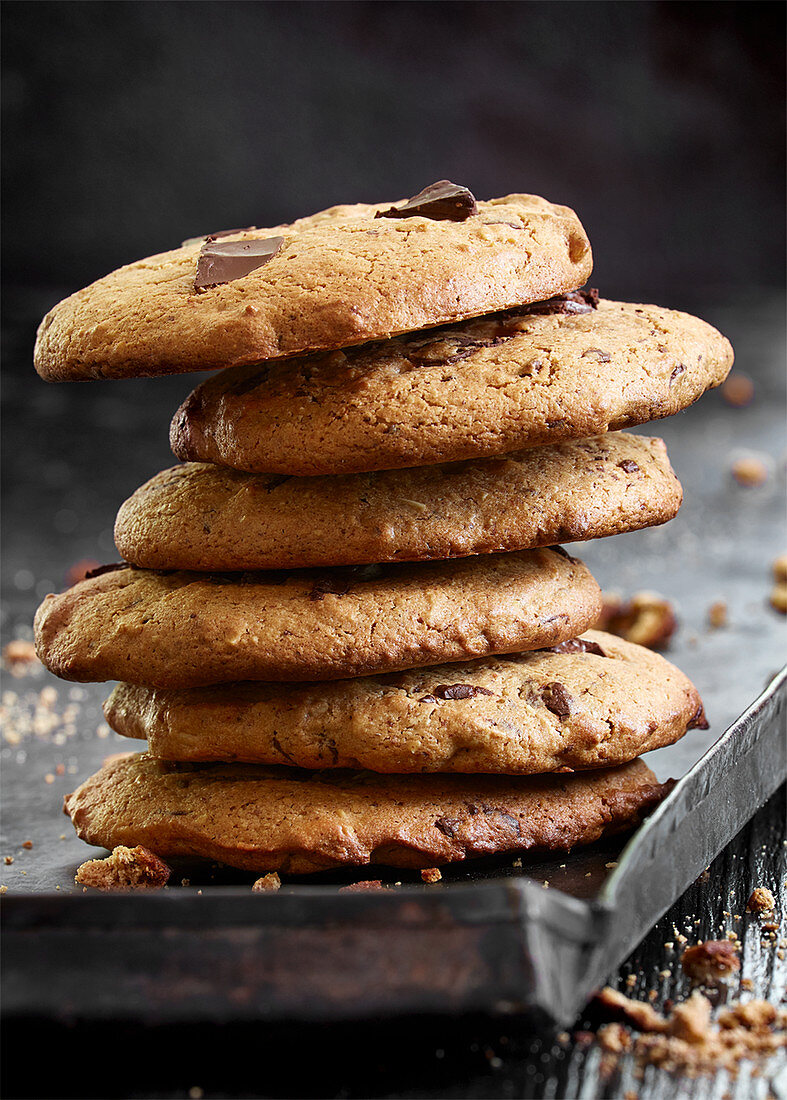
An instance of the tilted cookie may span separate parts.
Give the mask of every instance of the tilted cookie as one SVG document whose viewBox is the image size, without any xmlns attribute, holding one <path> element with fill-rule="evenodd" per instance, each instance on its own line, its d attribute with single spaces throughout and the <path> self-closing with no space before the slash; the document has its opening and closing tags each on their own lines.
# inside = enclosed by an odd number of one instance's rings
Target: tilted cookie
<svg viewBox="0 0 787 1100">
<path fill-rule="evenodd" d="M 423 206 L 406 217 L 385 216 L 389 204 L 340 206 L 272 229 L 229 232 L 124 266 L 57 304 L 42 321 L 36 342 L 35 365 L 40 375 L 49 380 L 148 376 L 218 368 L 295 355 L 309 350 L 342 347 L 546 298 L 583 285 L 592 270 L 592 258 L 586 234 L 573 211 L 531 195 L 512 195 L 464 207 L 459 221 L 436 218 L 434 208 Z"/>
<path fill-rule="evenodd" d="M 185 463 L 154 476 L 120 507 L 115 527 L 115 541 L 123 558 L 142 567 L 206 570 L 234 570 L 364 564 L 377 562 L 442 559 L 596 538 L 663 523 L 675 516 L 682 499 L 682 489 L 670 466 L 663 441 L 612 432 L 605 436 L 517 452 L 501 457 L 391 471 L 320 478 L 290 478 L 280 475 L 254 475 L 211 464 Z"/>
<path fill-rule="evenodd" d="M 588 628 L 600 613 L 600 592 L 588 569 L 557 548 L 461 559 L 451 562 L 388 565 L 318 571 L 218 574 L 146 571 L 123 565 L 86 579 L 60 595 L 47 595 L 35 617 L 37 652 L 46 666 L 65 679 L 84 681 L 122 680 L 160 687 L 186 687 L 240 680 L 302 681 L 334 679 L 475 658 L 489 654 L 540 648 L 570 638 Z"/>
<path fill-rule="evenodd" d="M 178 857 L 209 859 L 250 871 L 282 871 L 300 874 L 373 863 L 417 869 L 502 852 L 564 851 L 632 827 L 669 791 L 640 760 L 614 769 L 569 776 L 527 777 L 473 776 L 382 776 L 367 772 L 311 772 L 240 764 L 208 766 L 168 764 L 144 755 L 131 755 L 107 764 L 64 800 L 78 836 L 91 844 L 108 848 L 143 845 L 165 860 Z"/>
<path fill-rule="evenodd" d="M 170 692 L 120 683 L 104 705 L 108 725 L 125 736 L 147 739 L 152 756 L 173 761 L 287 764 L 307 768 L 355 768 L 390 773 L 441 772 L 524 774 L 614 766 L 681 738 L 689 728 L 707 727 L 700 697 L 691 683 L 678 669 L 653 652 L 604 633 L 592 631 L 553 648 L 407 672 L 304 686 L 243 683 Z"/>
<path fill-rule="evenodd" d="M 248 471 L 296 475 L 335 474 L 399 468 L 481 457 L 598 434 L 672 415 L 724 380 L 733 361 L 729 342 L 706 322 L 673 310 L 601 300 L 594 309 L 592 295 L 584 292 L 546 304 L 350 350 L 297 358 L 285 364 L 243 367 L 218 374 L 199 385 L 175 414 L 169 439 L 178 458 L 218 463 Z"/>
</svg>

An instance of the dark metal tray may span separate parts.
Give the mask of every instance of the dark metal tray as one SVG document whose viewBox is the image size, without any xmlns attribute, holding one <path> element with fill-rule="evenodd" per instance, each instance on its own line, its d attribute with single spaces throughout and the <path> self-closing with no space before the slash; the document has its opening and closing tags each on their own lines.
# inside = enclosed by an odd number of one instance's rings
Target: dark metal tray
<svg viewBox="0 0 787 1100">
<path fill-rule="evenodd" d="M 782 782 L 787 771 L 784 733 L 787 693 L 786 670 L 681 780 L 619 854 L 611 845 L 569 858 L 527 865 L 528 877 L 512 877 L 510 864 L 461 869 L 439 889 L 406 883 L 384 892 L 341 893 L 330 883 L 291 886 L 275 894 L 252 895 L 248 886 L 212 885 L 200 894 L 196 885 L 147 895 L 101 895 L 45 891 L 6 896 L 4 907 L 5 1012 L 68 1019 L 114 1018 L 162 1022 L 192 1020 L 336 1019 L 410 1012 L 459 1012 L 522 1013 L 569 1023 L 592 991 Z M 594 892 L 582 898 L 583 882 Z M 606 864 L 617 864 L 605 878 Z"/>
</svg>

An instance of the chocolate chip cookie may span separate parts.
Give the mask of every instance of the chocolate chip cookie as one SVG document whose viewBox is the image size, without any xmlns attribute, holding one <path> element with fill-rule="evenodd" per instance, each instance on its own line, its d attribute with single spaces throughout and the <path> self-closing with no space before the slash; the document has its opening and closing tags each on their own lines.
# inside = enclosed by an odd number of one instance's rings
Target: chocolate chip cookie
<svg viewBox="0 0 787 1100">
<path fill-rule="evenodd" d="M 683 496 L 661 440 L 610 432 L 604 436 L 511 453 L 506 456 L 385 472 L 317 478 L 250 474 L 207 463 L 186 463 L 157 474 L 119 508 L 114 539 L 123 558 L 141 567 L 201 570 L 240 570 L 365 564 L 376 562 L 441 559 L 597 538 L 666 522 L 676 514 Z"/>
<path fill-rule="evenodd" d="M 403 564 L 314 571 L 234 573 L 157 572 L 121 565 L 80 582 L 60 595 L 48 595 L 37 612 L 35 623 L 37 651 L 45 666 L 65 679 L 84 681 L 122 680 L 159 687 L 187 687 L 241 680 L 299 681 L 336 679 L 475 658 L 491 654 L 541 648 L 571 638 L 591 626 L 601 611 L 600 591 L 587 568 L 558 548 L 459 559 L 451 562 Z"/>
<path fill-rule="evenodd" d="M 132 755 L 107 764 L 65 799 L 65 809 L 81 839 L 105 848 L 142 845 L 166 860 L 178 857 L 209 859 L 253 872 L 279 871 L 303 874 L 334 868 L 376 864 L 420 868 L 503 852 L 564 851 L 632 827 L 669 791 L 640 760 L 617 768 L 571 776 L 525 777 L 475 776 L 382 776 L 367 772 L 311 772 L 251 765 L 208 766 L 168 764 L 144 755 Z"/>
</svg>

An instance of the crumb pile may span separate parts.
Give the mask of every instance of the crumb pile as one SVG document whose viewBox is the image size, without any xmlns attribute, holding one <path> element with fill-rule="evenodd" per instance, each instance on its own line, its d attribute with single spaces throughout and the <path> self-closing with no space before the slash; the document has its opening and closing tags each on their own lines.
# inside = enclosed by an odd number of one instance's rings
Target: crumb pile
<svg viewBox="0 0 787 1100">
<path fill-rule="evenodd" d="M 698 318 L 658 307 L 608 301 L 584 286 L 593 268 L 589 241 L 574 212 L 526 194 L 480 202 L 465 188 L 442 180 L 403 203 L 336 207 L 285 226 L 220 231 L 122 268 L 60 303 L 41 322 L 34 358 L 46 380 L 129 377 L 214 369 L 174 414 L 170 443 L 181 464 L 156 474 L 120 507 L 114 535 L 123 563 L 97 568 L 62 594 L 47 596 L 36 615 L 36 651 L 46 667 L 69 681 L 119 681 L 104 709 L 113 730 L 148 742 L 148 753 L 112 759 L 65 801 L 77 833 L 89 843 L 115 849 L 109 861 L 85 864 L 78 881 L 97 886 L 159 885 L 172 856 L 211 859 L 259 873 L 255 891 L 278 890 L 279 873 L 379 864 L 418 868 L 425 883 L 437 883 L 444 864 L 492 853 L 567 849 L 634 826 L 666 792 L 638 757 L 707 724 L 699 695 L 686 677 L 656 653 L 676 627 L 669 603 L 649 592 L 605 608 L 590 571 L 558 545 L 664 524 L 676 514 L 683 496 L 661 440 L 620 431 L 679 412 L 727 377 L 733 357 L 727 340 Z"/>
</svg>

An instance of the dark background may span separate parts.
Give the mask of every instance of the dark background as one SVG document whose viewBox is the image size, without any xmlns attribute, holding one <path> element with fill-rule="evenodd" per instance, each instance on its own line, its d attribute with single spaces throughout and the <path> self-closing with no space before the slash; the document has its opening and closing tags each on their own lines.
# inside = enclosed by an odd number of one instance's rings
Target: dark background
<svg viewBox="0 0 787 1100">
<path fill-rule="evenodd" d="M 576 208 L 589 232 L 597 259 L 596 277 L 609 297 L 672 299 L 688 286 L 739 290 L 778 284 L 783 276 L 784 7 L 781 3 L 523 2 L 148 2 L 5 2 L 3 43 L 5 279 L 77 288 L 123 263 L 176 245 L 185 237 L 228 226 L 277 224 L 339 202 L 399 200 L 441 176 L 466 184 L 481 198 L 527 190 Z"/>
<path fill-rule="evenodd" d="M 740 349 L 764 347 L 738 361 L 758 382 L 759 401 L 782 400 L 773 361 L 783 314 L 784 168 L 784 7 L 781 3 L 365 2 L 7 2 L 3 3 L 3 376 L 4 630 L 28 629 L 37 601 L 62 585 L 73 562 L 116 560 L 111 528 L 119 503 L 151 475 L 174 462 L 167 443 L 169 419 L 198 376 L 52 385 L 38 379 L 30 363 L 36 324 L 54 302 L 121 264 L 177 245 L 185 237 L 229 226 L 273 225 L 339 202 L 397 200 L 444 176 L 468 185 L 481 198 L 528 190 L 577 209 L 594 245 L 594 284 L 607 296 L 692 310 L 723 330 Z M 712 394 L 698 409 L 708 427 L 719 397 Z"/>
</svg>

